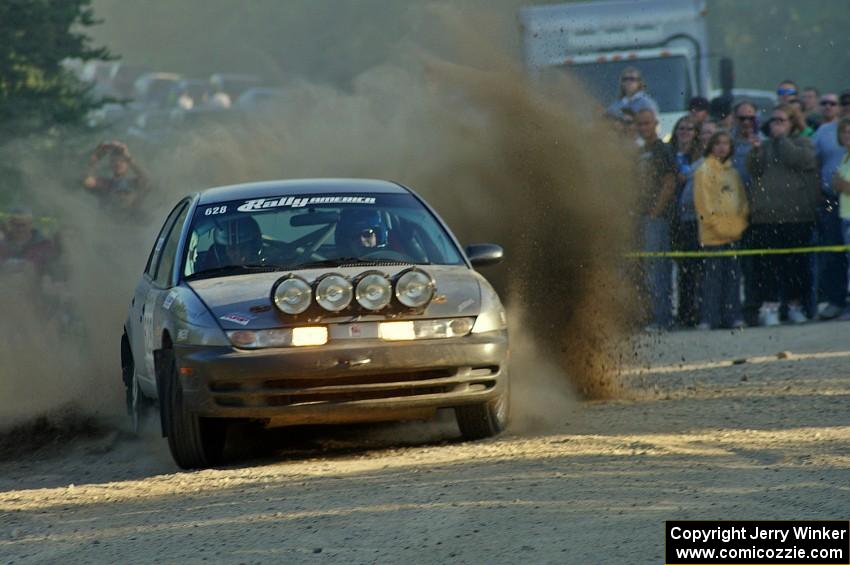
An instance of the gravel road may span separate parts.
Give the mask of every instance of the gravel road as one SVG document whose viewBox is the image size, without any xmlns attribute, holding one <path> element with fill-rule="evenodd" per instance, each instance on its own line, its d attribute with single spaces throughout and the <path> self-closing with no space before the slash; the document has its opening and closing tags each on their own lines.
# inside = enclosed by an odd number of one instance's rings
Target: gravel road
<svg viewBox="0 0 850 565">
<path fill-rule="evenodd" d="M 642 338 L 640 366 L 629 371 L 630 397 L 609 402 L 575 403 L 543 430 L 510 433 L 490 442 L 462 443 L 450 418 L 433 423 L 285 431 L 263 438 L 276 451 L 262 456 L 246 448 L 249 458 L 223 469 L 178 473 L 164 443 L 153 431 L 139 441 L 118 433 L 49 447 L 0 464 L 0 563 L 516 563 L 662 563 L 664 519 L 847 519 L 850 506 L 850 322 L 734 332 L 684 332 Z"/>
</svg>

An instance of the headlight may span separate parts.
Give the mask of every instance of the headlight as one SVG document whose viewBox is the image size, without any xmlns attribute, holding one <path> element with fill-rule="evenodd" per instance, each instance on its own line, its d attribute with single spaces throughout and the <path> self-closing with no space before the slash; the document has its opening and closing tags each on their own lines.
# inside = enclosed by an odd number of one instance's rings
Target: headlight
<svg viewBox="0 0 850 565">
<path fill-rule="evenodd" d="M 385 275 L 378 273 L 365 273 L 356 285 L 355 296 L 357 303 L 365 309 L 376 311 L 383 309 L 390 304 L 392 297 L 392 289 L 391 284 Z"/>
<path fill-rule="evenodd" d="M 432 300 L 435 290 L 435 284 L 432 278 L 426 273 L 417 269 L 412 269 L 405 272 L 397 279 L 395 287 L 395 295 L 401 304 L 410 308 L 420 308 L 425 306 Z"/>
<path fill-rule="evenodd" d="M 273 300 L 277 307 L 283 312 L 287 314 L 294 315 L 302 313 L 310 307 L 311 301 L 312 290 L 309 284 L 305 280 L 291 274 L 288 278 L 283 279 L 278 282 L 273 291 Z"/>
<path fill-rule="evenodd" d="M 316 327 L 297 327 L 292 329 L 291 345 L 295 347 L 304 346 L 315 346 L 327 344 L 328 339 L 328 331 L 327 327 L 321 326 Z"/>
<path fill-rule="evenodd" d="M 316 287 L 316 300 L 319 305 L 326 310 L 332 312 L 338 312 L 349 306 L 353 297 L 353 288 L 350 282 L 341 275 L 332 274 L 323 277 Z"/>
<path fill-rule="evenodd" d="M 280 347 L 295 347 L 324 345 L 328 340 L 328 329 L 322 325 L 313 327 L 301 327 L 252 331 L 244 330 L 228 331 L 227 336 L 235 347 L 243 349 L 254 349 Z"/>
<path fill-rule="evenodd" d="M 383 322 L 379 324 L 379 338 L 388 341 L 408 341 L 418 339 L 436 339 L 456 337 L 461 337 L 469 334 L 474 324 L 474 318 L 456 318 L 450 319 L 406 321 Z"/>
</svg>

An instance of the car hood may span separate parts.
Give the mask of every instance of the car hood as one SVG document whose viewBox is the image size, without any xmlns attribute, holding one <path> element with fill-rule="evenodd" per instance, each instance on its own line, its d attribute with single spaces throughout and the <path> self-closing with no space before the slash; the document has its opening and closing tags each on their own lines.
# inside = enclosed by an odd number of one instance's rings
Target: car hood
<svg viewBox="0 0 850 565">
<path fill-rule="evenodd" d="M 192 281 L 188 284 L 210 310 L 224 330 L 275 328 L 295 325 L 288 317 L 278 312 L 271 299 L 271 288 L 286 272 L 275 272 L 242 275 Z M 481 308 L 481 285 L 478 273 L 464 266 L 423 266 L 422 270 L 427 272 L 434 278 L 436 285 L 435 298 L 422 314 L 405 316 L 406 319 L 419 318 L 440 318 L 479 315 Z M 294 271 L 310 283 L 325 274 L 333 272 L 353 278 L 365 271 L 379 270 L 392 277 L 409 266 L 401 265 L 389 267 L 371 267 L 367 266 L 314 269 Z M 343 315 L 329 314 L 321 318 L 321 323 L 342 323 L 356 320 L 361 321 L 382 320 L 387 317 L 379 314 Z M 303 320 L 297 324 L 304 324 Z"/>
</svg>

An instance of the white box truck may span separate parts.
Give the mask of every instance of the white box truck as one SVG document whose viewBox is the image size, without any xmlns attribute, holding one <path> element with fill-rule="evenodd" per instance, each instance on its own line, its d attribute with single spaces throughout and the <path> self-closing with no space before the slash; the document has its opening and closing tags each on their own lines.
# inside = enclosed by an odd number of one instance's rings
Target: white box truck
<svg viewBox="0 0 850 565">
<path fill-rule="evenodd" d="M 705 0 L 599 0 L 592 2 L 531 6 L 521 9 L 520 16 L 525 64 L 532 76 L 552 68 L 569 69 L 606 107 L 618 98 L 619 76 L 626 67 L 632 66 L 639 69 L 650 94 L 659 105 L 661 132 L 668 135 L 674 122 L 686 111 L 689 98 L 697 95 L 707 97 L 711 93 Z"/>
</svg>

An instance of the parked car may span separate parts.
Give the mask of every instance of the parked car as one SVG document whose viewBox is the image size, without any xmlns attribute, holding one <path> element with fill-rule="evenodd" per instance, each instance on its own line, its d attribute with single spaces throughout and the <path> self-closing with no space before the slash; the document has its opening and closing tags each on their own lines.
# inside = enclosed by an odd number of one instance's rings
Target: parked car
<svg viewBox="0 0 850 565">
<path fill-rule="evenodd" d="M 242 93 L 251 88 L 259 87 L 263 85 L 263 79 L 255 75 L 224 73 L 216 73 L 211 75 L 209 80 L 212 89 L 225 92 L 234 100 L 238 98 Z"/>
<path fill-rule="evenodd" d="M 235 105 L 238 109 L 249 112 L 262 110 L 273 106 L 275 102 L 282 102 L 285 98 L 285 93 L 282 89 L 266 87 L 258 87 L 245 90 L 238 98 Z"/>
<path fill-rule="evenodd" d="M 420 197 L 404 186 L 386 181 L 313 179 L 256 183 L 215 188 L 184 198 L 171 211 L 158 235 L 130 305 L 120 346 L 128 408 L 136 427 L 154 398 L 158 400 L 162 429 L 176 463 L 183 468 L 207 467 L 221 460 L 229 422 L 249 420 L 268 426 L 427 419 L 443 408 L 454 409 L 461 434 L 469 440 L 494 436 L 506 427 L 509 412 L 508 343 L 505 311 L 495 290 L 474 268 L 501 261 L 502 248 L 488 243 L 462 247 L 433 209 Z"/>
<path fill-rule="evenodd" d="M 155 72 L 142 74 L 134 83 L 135 99 L 146 107 L 159 108 L 167 108 L 169 95 L 174 91 L 176 86 L 181 80 L 181 76 L 173 73 Z"/>
</svg>

